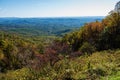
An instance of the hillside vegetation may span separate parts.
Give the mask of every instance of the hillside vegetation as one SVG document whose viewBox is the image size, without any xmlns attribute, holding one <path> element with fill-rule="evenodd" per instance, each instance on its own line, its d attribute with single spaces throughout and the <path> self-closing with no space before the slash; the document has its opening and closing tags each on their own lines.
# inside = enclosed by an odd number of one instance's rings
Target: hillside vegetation
<svg viewBox="0 0 120 80">
<path fill-rule="evenodd" d="M 2 32 L 1 31 L 0 44 L 0 79 L 3 80 L 119 80 L 120 78 L 120 48 L 120 14 L 118 13 L 110 13 L 107 17 L 100 22 L 99 21 L 88 23 L 87 23 L 82 27 L 78 30 L 64 35 L 64 37 L 60 38 L 56 37 L 47 39 L 48 40 L 42 38 L 37 39 L 37 37 L 30 38 L 26 38 L 25 36 L 12 35 L 8 33 Z"/>
<path fill-rule="evenodd" d="M 106 18 L 101 21 L 103 22 L 97 22 L 99 21 L 89 23 L 84 25 L 79 31 L 73 32 L 70 34 L 65 35 L 63 39 L 63 41 L 64 41 L 69 44 L 71 45 L 73 51 L 77 51 L 79 50 L 84 52 L 85 51 L 86 53 L 86 50 L 84 50 L 86 47 L 87 51 L 87 52 L 91 52 L 103 50 L 114 49 L 120 48 L 120 14 L 118 13 L 111 13 L 111 14 L 106 17 Z M 92 51 L 89 51 L 90 50 Z"/>
</svg>

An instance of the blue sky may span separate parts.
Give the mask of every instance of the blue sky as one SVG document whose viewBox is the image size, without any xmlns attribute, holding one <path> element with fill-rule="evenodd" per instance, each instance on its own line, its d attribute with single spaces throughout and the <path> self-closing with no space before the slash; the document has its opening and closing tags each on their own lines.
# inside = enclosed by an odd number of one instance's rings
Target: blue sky
<svg viewBox="0 0 120 80">
<path fill-rule="evenodd" d="M 0 17 L 65 17 L 82 16 L 106 16 L 110 10 L 114 9 L 115 4 L 120 0 L 0 0 Z"/>
</svg>

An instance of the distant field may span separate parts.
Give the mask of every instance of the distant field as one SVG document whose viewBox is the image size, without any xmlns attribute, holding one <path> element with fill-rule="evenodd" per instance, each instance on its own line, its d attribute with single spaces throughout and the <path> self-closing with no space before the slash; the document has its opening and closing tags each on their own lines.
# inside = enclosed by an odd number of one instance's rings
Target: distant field
<svg viewBox="0 0 120 80">
<path fill-rule="evenodd" d="M 60 36 L 64 34 L 74 30 L 77 29 L 82 26 L 86 23 L 92 22 L 97 20 L 100 21 L 105 17 L 72 17 L 67 18 L 63 17 L 65 18 L 60 17 L 62 18 L 0 18 L 0 30 L 9 32 L 16 33 L 29 36 L 33 36 L 46 35 L 55 35 Z"/>
</svg>

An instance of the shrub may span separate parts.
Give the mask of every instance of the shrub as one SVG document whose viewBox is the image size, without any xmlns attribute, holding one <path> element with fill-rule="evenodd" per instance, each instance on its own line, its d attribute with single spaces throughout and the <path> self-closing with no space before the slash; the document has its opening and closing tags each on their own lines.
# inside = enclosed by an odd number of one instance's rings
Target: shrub
<svg viewBox="0 0 120 80">
<path fill-rule="evenodd" d="M 88 53 L 89 54 L 90 53 L 91 54 L 97 49 L 89 43 L 88 42 L 84 42 L 82 46 L 80 47 L 79 51 L 83 52 L 84 53 Z"/>
</svg>

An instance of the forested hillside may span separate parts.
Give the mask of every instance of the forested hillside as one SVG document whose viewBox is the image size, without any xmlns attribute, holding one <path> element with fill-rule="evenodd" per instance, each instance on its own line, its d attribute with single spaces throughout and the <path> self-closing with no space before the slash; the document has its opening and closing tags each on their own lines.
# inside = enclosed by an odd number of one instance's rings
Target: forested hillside
<svg viewBox="0 0 120 80">
<path fill-rule="evenodd" d="M 107 17 L 100 22 L 99 21 L 93 22 L 86 24 L 78 31 L 73 32 L 70 34 L 65 35 L 63 39 L 63 41 L 64 41 L 69 44 L 71 45 L 73 51 L 77 51 L 79 50 L 84 52 L 84 48 L 85 48 L 88 50 L 92 50 L 87 52 L 89 52 L 98 51 L 111 49 L 115 49 L 120 48 L 120 43 L 119 45 L 120 41 L 120 14 L 118 13 L 110 13 Z M 86 48 L 90 48 L 88 49 Z"/>
<path fill-rule="evenodd" d="M 81 27 L 79 28 L 81 29 L 65 34 L 62 38 L 60 37 L 56 37 L 52 38 L 50 37 L 47 39 L 43 39 L 46 37 L 39 38 L 38 36 L 36 37 L 32 36 L 32 38 L 27 37 L 7 32 L 1 32 L 0 35 L 0 79 L 3 80 L 119 80 L 120 78 L 120 48 L 120 14 L 118 13 L 111 13 L 107 16 L 101 21 L 98 20 L 94 22 L 87 23 Z"/>
</svg>

